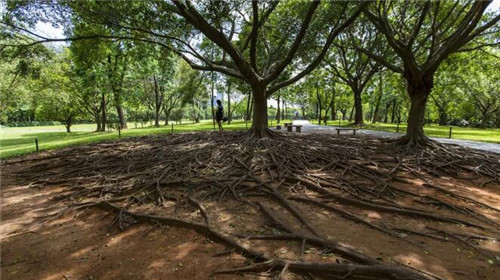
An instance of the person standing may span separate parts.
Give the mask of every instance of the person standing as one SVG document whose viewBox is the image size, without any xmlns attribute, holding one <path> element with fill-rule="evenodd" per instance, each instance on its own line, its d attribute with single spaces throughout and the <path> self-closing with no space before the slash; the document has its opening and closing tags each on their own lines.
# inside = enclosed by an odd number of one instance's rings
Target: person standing
<svg viewBox="0 0 500 280">
<path fill-rule="evenodd" d="M 223 131 L 222 122 L 224 118 L 224 115 L 223 108 L 221 100 L 217 99 L 216 101 L 217 105 L 215 118 L 218 125 L 219 131 Z"/>
</svg>

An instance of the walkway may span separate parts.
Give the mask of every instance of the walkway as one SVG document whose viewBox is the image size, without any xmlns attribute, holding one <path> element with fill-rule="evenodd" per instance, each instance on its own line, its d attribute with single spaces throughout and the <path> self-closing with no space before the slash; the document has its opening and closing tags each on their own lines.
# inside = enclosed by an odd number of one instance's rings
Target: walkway
<svg viewBox="0 0 500 280">
<path fill-rule="evenodd" d="M 500 154 L 500 144 L 491 143 L 475 141 L 467 140 L 455 139 L 441 138 L 431 137 L 431 139 L 435 140 L 442 143 L 455 144 L 470 148 L 487 151 L 494 152 Z M 308 120 L 297 120 L 292 122 L 297 125 L 303 125 L 302 131 L 306 133 L 337 133 L 334 126 L 327 126 L 311 124 Z M 391 132 L 381 131 L 377 131 L 362 129 L 358 129 L 355 135 L 365 135 L 382 138 L 394 138 L 402 135 L 397 133 Z"/>
</svg>

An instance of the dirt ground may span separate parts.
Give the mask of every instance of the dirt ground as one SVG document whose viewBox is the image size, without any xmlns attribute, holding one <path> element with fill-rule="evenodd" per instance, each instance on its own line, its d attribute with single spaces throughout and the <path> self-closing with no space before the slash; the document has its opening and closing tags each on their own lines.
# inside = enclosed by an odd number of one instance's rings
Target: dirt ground
<svg viewBox="0 0 500 280">
<path fill-rule="evenodd" d="M 54 201 L 54 197 L 64 194 L 68 187 L 64 183 L 42 188 L 27 184 L 19 175 L 31 162 L 19 164 L 9 164 L 8 168 L 2 167 L 1 182 L 1 279 L 265 279 L 281 276 L 285 279 L 323 279 L 308 275 L 268 270 L 247 273 L 213 274 L 219 270 L 250 265 L 251 261 L 223 242 L 195 230 L 163 223 L 130 221 L 122 232 L 116 225 L 116 213 L 93 207 L 84 207 L 59 214 L 66 204 Z M 491 182 L 480 187 L 470 181 L 444 176 L 431 181 L 452 193 L 492 207 L 482 207 L 424 186 L 416 179 L 414 185 L 396 182 L 393 187 L 418 193 L 422 197 L 433 197 L 457 207 L 466 207 L 492 221 L 493 225 L 438 205 L 431 206 L 407 197 L 401 197 L 398 206 L 429 211 L 434 214 L 481 224 L 481 229 L 417 217 L 410 217 L 343 204 L 334 199 L 328 204 L 363 219 L 357 222 L 341 214 L 298 201 L 292 201 L 294 205 L 322 236 L 329 240 L 334 240 L 381 262 L 406 266 L 445 279 L 498 279 L 500 252 L 498 241 L 500 200 L 499 185 Z M 239 237 L 263 234 L 283 234 L 282 229 L 275 227 L 253 207 L 228 198 L 204 200 L 205 206 L 219 228 L 230 235 Z M 319 263 L 348 263 L 345 259 L 319 246 L 292 240 L 251 240 L 244 238 L 240 241 L 246 246 L 277 258 Z M 303 225 L 297 224 L 283 206 L 268 196 L 259 194 L 251 199 L 265 204 L 285 223 L 300 231 L 306 230 Z M 134 212 L 157 213 L 187 217 L 199 214 L 196 210 L 178 202 L 180 206 L 173 209 L 137 205 Z M 316 196 L 310 190 L 300 190 L 309 197 Z M 482 237 L 464 239 L 459 233 Z M 29 157 L 50 157 L 55 153 L 47 153 Z M 369 225 L 382 226 L 391 230 L 386 232 Z M 292 197 L 296 193 L 295 189 L 284 191 Z M 169 193 L 182 198 L 182 191 Z M 438 230 L 457 235 L 441 235 Z M 325 279 L 336 279 L 327 275 Z"/>
<path fill-rule="evenodd" d="M 0 227 L 1 243 L 1 279 L 148 279 L 239 279 L 236 275 L 223 275 L 209 276 L 217 270 L 229 266 L 243 265 L 245 259 L 235 253 L 213 258 L 213 255 L 226 251 L 226 246 L 217 243 L 193 230 L 163 225 L 139 224 L 123 232 L 115 227 L 109 227 L 115 217 L 99 209 L 85 209 L 76 213 L 68 213 L 46 224 L 38 225 L 39 217 L 50 211 L 52 204 L 50 200 L 52 192 L 12 184 L 8 177 L 3 177 L 1 192 L 1 216 L 2 222 Z M 29 233 L 17 233 L 26 228 L 32 228 Z"/>
</svg>

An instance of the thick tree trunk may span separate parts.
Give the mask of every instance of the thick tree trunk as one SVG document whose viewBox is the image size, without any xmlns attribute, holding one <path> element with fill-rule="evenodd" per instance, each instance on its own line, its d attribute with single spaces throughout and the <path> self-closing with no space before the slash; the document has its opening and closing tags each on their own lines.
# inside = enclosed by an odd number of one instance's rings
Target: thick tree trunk
<svg viewBox="0 0 500 280">
<path fill-rule="evenodd" d="M 277 105 L 276 120 L 277 123 L 280 123 L 281 116 L 280 105 L 280 96 L 278 93 L 277 100 Z"/>
<path fill-rule="evenodd" d="M 355 113 L 354 124 L 362 124 L 363 122 L 363 109 L 362 104 L 361 91 L 359 90 L 355 90 L 354 93 L 354 103 Z"/>
<path fill-rule="evenodd" d="M 119 121 L 120 128 L 123 129 L 127 129 L 127 125 L 126 122 L 122 105 L 116 105 L 117 113 Z"/>
<path fill-rule="evenodd" d="M 409 78 L 407 81 L 407 89 L 410 99 L 411 104 L 408 119 L 407 131 L 405 136 L 403 138 L 403 143 L 409 146 L 420 146 L 423 142 L 428 140 L 424 133 L 423 129 L 425 118 L 426 104 L 433 85 L 433 74 L 426 76 L 422 76 L 418 79 Z"/>
<path fill-rule="evenodd" d="M 265 88 L 261 86 L 257 85 L 252 88 L 253 102 L 253 107 L 252 126 L 249 132 L 251 138 L 265 138 L 271 136 L 271 131 L 267 127 L 267 97 Z"/>
<path fill-rule="evenodd" d="M 105 131 L 106 129 L 107 118 L 106 111 L 106 101 L 104 93 L 102 93 L 101 104 L 101 123 L 102 123 L 101 127 L 101 131 Z"/>
</svg>

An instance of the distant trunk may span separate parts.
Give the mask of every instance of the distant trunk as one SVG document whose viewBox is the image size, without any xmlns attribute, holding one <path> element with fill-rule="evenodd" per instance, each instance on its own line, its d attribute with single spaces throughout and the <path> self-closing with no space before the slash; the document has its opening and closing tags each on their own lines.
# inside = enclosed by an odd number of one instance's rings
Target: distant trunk
<svg viewBox="0 0 500 280">
<path fill-rule="evenodd" d="M 101 125 L 102 127 L 100 116 L 98 115 L 97 114 L 94 118 L 97 126 L 96 129 L 97 133 L 98 132 L 102 130 Z"/>
<path fill-rule="evenodd" d="M 336 120 L 336 113 L 335 102 L 336 92 L 334 91 L 332 95 L 331 104 L 330 102 L 331 114 L 331 120 Z"/>
<path fill-rule="evenodd" d="M 277 123 L 280 123 L 281 116 L 280 105 L 280 94 L 278 94 L 277 97 L 277 105 L 276 120 Z"/>
<path fill-rule="evenodd" d="M 392 104 L 393 102 L 392 107 L 391 122 L 392 123 L 396 122 L 395 121 L 396 104 L 396 100 L 394 97 Z"/>
<path fill-rule="evenodd" d="M 122 105 L 116 105 L 117 113 L 119 121 L 119 124 L 121 129 L 127 129 L 127 126 L 124 114 L 124 111 Z"/>
<path fill-rule="evenodd" d="M 231 104 L 230 106 L 231 102 L 230 98 L 231 86 L 231 82 L 229 79 L 228 83 L 227 92 L 228 108 L 227 112 L 228 126 L 231 122 Z"/>
<path fill-rule="evenodd" d="M 71 129 L 70 129 L 73 123 L 73 119 L 72 117 L 68 117 L 67 119 L 66 117 L 65 123 L 64 121 L 67 133 L 70 133 L 71 131 Z"/>
<path fill-rule="evenodd" d="M 165 108 L 164 107 L 165 117 L 165 125 L 169 125 L 169 121 L 168 123 L 169 119 L 170 111 Z"/>
<path fill-rule="evenodd" d="M 105 95 L 106 94 L 102 93 L 101 106 L 101 121 L 102 125 L 101 126 L 101 130 L 99 131 L 105 131 L 106 129 L 107 118 L 106 111 L 106 104 Z"/>
<path fill-rule="evenodd" d="M 252 98 L 252 94 L 250 93 L 248 94 L 247 103 L 247 107 L 246 111 L 245 120 L 247 121 L 251 119 L 251 108 Z"/>
<path fill-rule="evenodd" d="M 282 99 L 282 107 L 281 112 L 282 110 L 281 120 L 285 120 L 285 112 L 286 110 L 285 101 L 286 100 Z"/>
<path fill-rule="evenodd" d="M 448 122 L 448 117 L 445 109 L 440 108 L 439 110 L 438 108 L 439 119 L 438 124 L 442 126 L 446 126 Z"/>
<path fill-rule="evenodd" d="M 379 93 L 376 100 L 375 105 L 375 109 L 372 120 L 372 123 L 374 123 L 378 122 L 379 109 L 381 100 L 383 95 L 383 84 L 382 73 L 379 73 Z"/>
<path fill-rule="evenodd" d="M 353 117 L 355 106 L 354 104 L 353 106 L 350 113 L 349 118 L 349 122 L 351 122 Z"/>
<path fill-rule="evenodd" d="M 389 110 L 392 102 L 387 102 L 385 106 L 385 108 L 384 121 L 382 122 L 387 123 L 388 121 Z"/>
<path fill-rule="evenodd" d="M 211 80 L 211 107 L 212 117 L 213 127 L 214 131 L 216 129 L 215 124 L 215 118 L 214 99 L 214 74 L 212 71 Z"/>
<path fill-rule="evenodd" d="M 162 101 L 160 95 L 160 93 L 157 80 L 156 77 L 156 75 L 153 75 L 154 84 L 155 100 L 155 127 L 159 127 L 160 126 L 159 121 L 161 110 Z"/>
<path fill-rule="evenodd" d="M 319 89 L 320 88 L 316 87 L 316 93 L 318 108 L 317 106 L 318 116 L 317 114 L 318 121 L 318 125 L 320 125 L 322 120 L 322 100 L 319 94 Z"/>
</svg>

